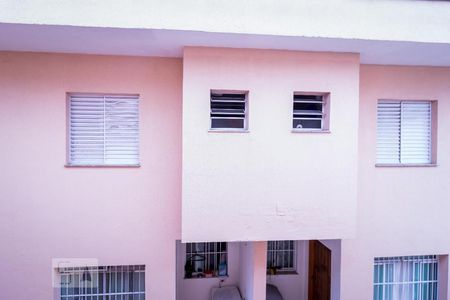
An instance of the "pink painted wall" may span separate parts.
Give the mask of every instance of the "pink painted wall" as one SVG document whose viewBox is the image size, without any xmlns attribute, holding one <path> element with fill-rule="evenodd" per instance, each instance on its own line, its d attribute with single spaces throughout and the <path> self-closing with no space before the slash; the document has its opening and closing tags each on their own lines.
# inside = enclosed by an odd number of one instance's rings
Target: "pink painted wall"
<svg viewBox="0 0 450 300">
<path fill-rule="evenodd" d="M 181 156 L 181 118 L 182 64 L 178 59 L 17 53 L 0 53 L 0 134 L 2 141 L 0 160 L 1 169 L 0 176 L 0 234 L 1 238 L 0 257 L 0 290 L 4 299 L 42 299 L 52 299 L 52 258 L 65 257 L 79 257 L 98 258 L 101 265 L 146 264 L 146 289 L 148 299 L 175 299 L 175 240 L 180 238 Z M 141 168 L 66 168 L 66 92 L 140 93 L 140 134 Z"/>
<path fill-rule="evenodd" d="M 175 299 L 176 239 L 195 241 L 352 238 L 357 220 L 356 238 L 342 240 L 340 299 L 370 299 L 372 295 L 373 258 L 379 256 L 436 254 L 443 255 L 450 253 L 448 216 L 450 211 L 450 134 L 450 68 L 359 66 L 357 55 L 257 50 L 186 48 L 184 63 L 177 59 L 18 53 L 0 53 L 0 134 L 2 141 L 0 160 L 0 238 L 0 287 L 4 297 L 18 299 L 52 299 L 51 276 L 51 259 L 61 257 L 81 257 L 98 258 L 101 265 L 145 264 L 148 299 Z M 141 168 L 66 168 L 66 92 L 140 93 Z M 404 99 L 429 99 L 438 101 L 437 167 L 413 168 L 375 168 L 376 132 L 376 101 L 381 98 Z M 209 92 L 210 88 L 249 90 L 250 132 L 241 134 L 209 133 Z M 293 91 L 322 91 L 331 93 L 331 134 L 294 134 L 290 132 Z M 265 242 L 255 243 L 249 257 L 254 261 L 249 268 L 240 270 L 240 280 L 251 275 L 251 285 L 240 284 L 241 289 L 261 294 L 265 283 Z M 441 273 L 448 276 L 448 258 L 444 257 Z M 448 298 L 447 289 L 443 286 L 440 299 Z"/>
<path fill-rule="evenodd" d="M 357 149 L 359 86 L 359 59 L 357 54 L 307 53 L 301 52 L 210 48 L 185 48 L 183 63 L 183 178 L 182 241 L 225 240 L 267 240 L 353 237 L 356 217 Z M 226 133 L 208 132 L 210 125 L 210 89 L 249 90 L 249 133 Z M 331 110 L 330 127 L 331 133 L 292 133 L 293 91 L 329 92 Z"/>
<path fill-rule="evenodd" d="M 361 69 L 360 90 L 360 103 L 358 176 L 358 216 L 357 239 L 342 241 L 342 290 L 341 299 L 371 299 L 373 290 L 373 257 L 388 256 L 421 255 L 435 254 L 446 255 L 450 254 L 450 224 L 449 220 L 450 202 L 450 68 L 376 66 L 362 65 Z M 376 145 L 376 105 L 379 98 L 388 99 L 438 100 L 437 167 L 389 168 L 375 167 Z M 441 295 L 440 299 L 448 299 L 448 295 Z"/>
</svg>

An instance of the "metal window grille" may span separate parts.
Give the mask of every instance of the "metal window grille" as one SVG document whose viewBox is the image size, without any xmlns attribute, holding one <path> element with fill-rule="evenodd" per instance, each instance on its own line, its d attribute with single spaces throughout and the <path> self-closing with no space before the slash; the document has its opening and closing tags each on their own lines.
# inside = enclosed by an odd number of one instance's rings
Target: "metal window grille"
<svg viewBox="0 0 450 300">
<path fill-rule="evenodd" d="M 225 93 L 211 92 L 210 100 L 211 112 L 210 110 L 211 125 L 211 129 L 225 129 L 238 130 L 247 129 L 247 95 L 245 92 L 233 93 L 229 92 Z"/>
<path fill-rule="evenodd" d="M 211 242 L 207 243 L 186 243 L 186 257 L 185 276 L 186 278 L 199 277 L 204 277 L 211 276 L 209 277 L 226 276 L 227 274 L 227 262 L 228 258 L 227 247 L 227 242 Z"/>
<path fill-rule="evenodd" d="M 268 241 L 267 260 L 267 268 L 274 268 L 280 271 L 296 271 L 296 243 L 291 240 L 284 240 L 282 241 Z"/>
<path fill-rule="evenodd" d="M 375 258 L 374 265 L 374 300 L 398 300 L 409 299 L 434 300 L 438 300 L 438 260 L 436 255 L 428 255 L 426 256 L 385 257 L 381 258 Z"/>
<path fill-rule="evenodd" d="M 138 96 L 124 96 L 106 95 L 102 96 L 94 95 L 82 95 L 74 94 L 69 96 L 69 143 L 68 163 L 71 165 L 135 165 L 139 164 L 139 121 L 138 100 Z"/>
<path fill-rule="evenodd" d="M 107 300 L 145 300 L 145 265 L 130 265 L 128 266 L 112 266 L 90 267 L 62 268 L 58 270 L 61 282 L 60 295 L 60 300 Z"/>
<path fill-rule="evenodd" d="M 293 105 L 293 129 L 323 130 L 324 125 L 324 109 L 325 103 L 322 95 L 314 95 L 294 94 Z"/>
<path fill-rule="evenodd" d="M 432 108 L 431 101 L 411 101 L 379 100 L 377 107 L 377 162 L 387 164 L 392 163 L 396 164 L 421 163 L 426 164 L 431 162 L 431 149 L 432 127 L 431 123 L 432 113 Z"/>
</svg>

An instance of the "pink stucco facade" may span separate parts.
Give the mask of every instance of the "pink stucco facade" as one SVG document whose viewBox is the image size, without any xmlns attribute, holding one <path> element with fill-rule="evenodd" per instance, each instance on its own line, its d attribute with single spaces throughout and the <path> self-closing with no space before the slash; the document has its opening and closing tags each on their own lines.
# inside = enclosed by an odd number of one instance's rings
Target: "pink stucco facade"
<svg viewBox="0 0 450 300">
<path fill-rule="evenodd" d="M 0 286 L 2 299 L 58 299 L 52 286 L 52 258 L 97 258 L 100 265 L 125 265 L 142 264 L 146 266 L 146 299 L 171 300 L 209 300 L 211 288 L 219 286 L 218 278 L 184 279 L 182 242 L 229 241 L 229 273 L 224 284 L 237 286 L 246 300 L 264 300 L 266 282 L 286 285 L 285 300 L 306 299 L 306 272 L 292 286 L 266 277 L 267 240 L 320 240 L 333 251 L 331 300 L 373 299 L 373 263 L 376 256 L 439 255 L 439 299 L 449 299 L 449 281 L 450 225 L 448 221 L 450 185 L 450 67 L 389 66 L 361 64 L 358 53 L 341 53 L 186 47 L 181 58 L 170 58 L 42 53 L 0 52 L 0 134 L 2 138 L 0 183 Z M 66 94 L 71 93 L 139 94 L 140 167 L 66 167 L 67 115 Z M 435 133 L 436 165 L 417 167 L 376 167 L 377 99 L 437 100 L 437 127 Z M 249 97 L 249 132 L 209 132 L 210 93 L 212 89 L 248 91 Z M 291 126 L 293 93 L 299 91 L 330 93 L 330 132 L 312 133 L 292 133 Z"/>
<path fill-rule="evenodd" d="M 118 265 L 145 264 L 148 268 L 146 282 L 148 299 L 175 299 L 175 241 L 180 238 L 181 152 L 181 99 L 182 67 L 180 59 L 13 53 L 0 53 L 0 88 L 2 92 L 0 110 L 2 145 L 0 181 L 2 182 L 0 192 L 1 280 L 2 299 L 53 299 L 52 276 L 52 259 L 61 257 L 76 258 L 97 258 L 100 265 Z M 72 91 L 108 93 L 128 93 L 140 95 L 140 168 L 66 168 L 66 93 Z"/>
<path fill-rule="evenodd" d="M 370 299 L 373 273 L 373 258 L 406 255 L 418 255 L 431 254 L 443 255 L 441 294 L 439 299 L 448 299 L 448 265 L 447 258 L 450 251 L 448 214 L 450 210 L 449 194 L 450 190 L 449 166 L 450 162 L 450 136 L 448 132 L 450 125 L 450 68 L 436 68 L 362 65 L 360 76 L 359 148 L 358 167 L 358 215 L 356 239 L 343 240 L 342 251 L 342 290 L 341 299 L 362 299 L 360 295 L 366 295 L 363 299 Z M 437 167 L 375 167 L 376 131 L 376 104 L 378 99 L 404 99 L 415 100 L 426 99 L 438 101 L 437 118 L 438 124 L 437 133 Z"/>
</svg>

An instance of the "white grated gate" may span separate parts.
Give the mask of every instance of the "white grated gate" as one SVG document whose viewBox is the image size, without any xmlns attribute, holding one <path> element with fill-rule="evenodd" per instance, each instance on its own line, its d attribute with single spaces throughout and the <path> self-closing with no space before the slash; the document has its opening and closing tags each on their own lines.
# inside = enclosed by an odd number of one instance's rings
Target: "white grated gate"
<svg viewBox="0 0 450 300">
<path fill-rule="evenodd" d="M 129 266 L 111 266 L 91 267 L 59 268 L 59 273 L 61 282 L 60 295 L 60 299 L 77 300 L 145 300 L 145 265 L 131 265 Z"/>
<path fill-rule="evenodd" d="M 267 268 L 275 268 L 279 271 L 296 271 L 296 242 L 292 240 L 284 240 L 282 241 L 268 241 L 267 249 Z"/>
<path fill-rule="evenodd" d="M 384 257 L 382 258 L 375 258 L 374 265 L 374 300 L 406 300 L 406 299 L 434 300 L 438 300 L 438 260 L 436 255 L 427 255 L 425 256 Z"/>
<path fill-rule="evenodd" d="M 186 278 L 197 277 L 203 277 L 207 273 L 214 277 L 225 276 L 228 274 L 227 265 L 228 258 L 227 247 L 227 242 L 207 242 L 203 243 L 186 243 L 186 261 L 192 268 L 193 273 L 189 275 L 185 275 Z"/>
</svg>

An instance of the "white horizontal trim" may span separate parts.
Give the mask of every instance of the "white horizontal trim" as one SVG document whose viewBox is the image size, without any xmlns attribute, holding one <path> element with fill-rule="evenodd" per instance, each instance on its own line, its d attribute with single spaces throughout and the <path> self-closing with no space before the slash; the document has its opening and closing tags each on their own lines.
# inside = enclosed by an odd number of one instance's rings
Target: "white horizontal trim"
<svg viewBox="0 0 450 300">
<path fill-rule="evenodd" d="M 331 133 L 331 131 L 330 130 L 314 129 L 291 129 L 291 133 Z"/>
<path fill-rule="evenodd" d="M 106 167 L 106 168 L 125 167 L 123 168 L 128 167 L 137 168 L 141 167 L 141 164 L 115 164 L 117 165 L 111 164 L 106 165 L 104 164 L 65 164 L 64 166 L 69 168 L 76 167 L 83 167 L 96 168 L 100 167 L 101 168 Z"/>
<path fill-rule="evenodd" d="M 450 44 L 444 43 L 382 40 L 378 39 L 372 40 L 365 39 L 307 36 L 272 35 L 266 34 L 209 32 L 192 30 L 183 30 L 119 28 L 55 25 L 9 24 L 5 22 L 0 25 L 0 50 L 8 51 L 72 53 L 171 57 L 182 57 L 184 47 L 189 46 L 241 48 L 258 49 L 272 49 L 306 51 L 353 53 L 360 53 L 361 64 L 403 65 L 422 66 L 450 66 Z M 80 43 L 80 37 L 86 42 Z M 49 36 L 55 37 L 49 40 Z"/>
<path fill-rule="evenodd" d="M 379 163 L 376 163 L 375 166 L 378 167 L 437 167 L 438 165 L 439 164 L 429 163 L 420 164 L 410 163 L 412 164 L 404 163 L 387 163 L 383 164 Z"/>
<path fill-rule="evenodd" d="M 211 128 L 207 131 L 211 133 L 216 133 L 250 133 L 250 130 L 246 129 L 242 129 L 228 128 L 221 128 L 219 129 Z"/>
</svg>

